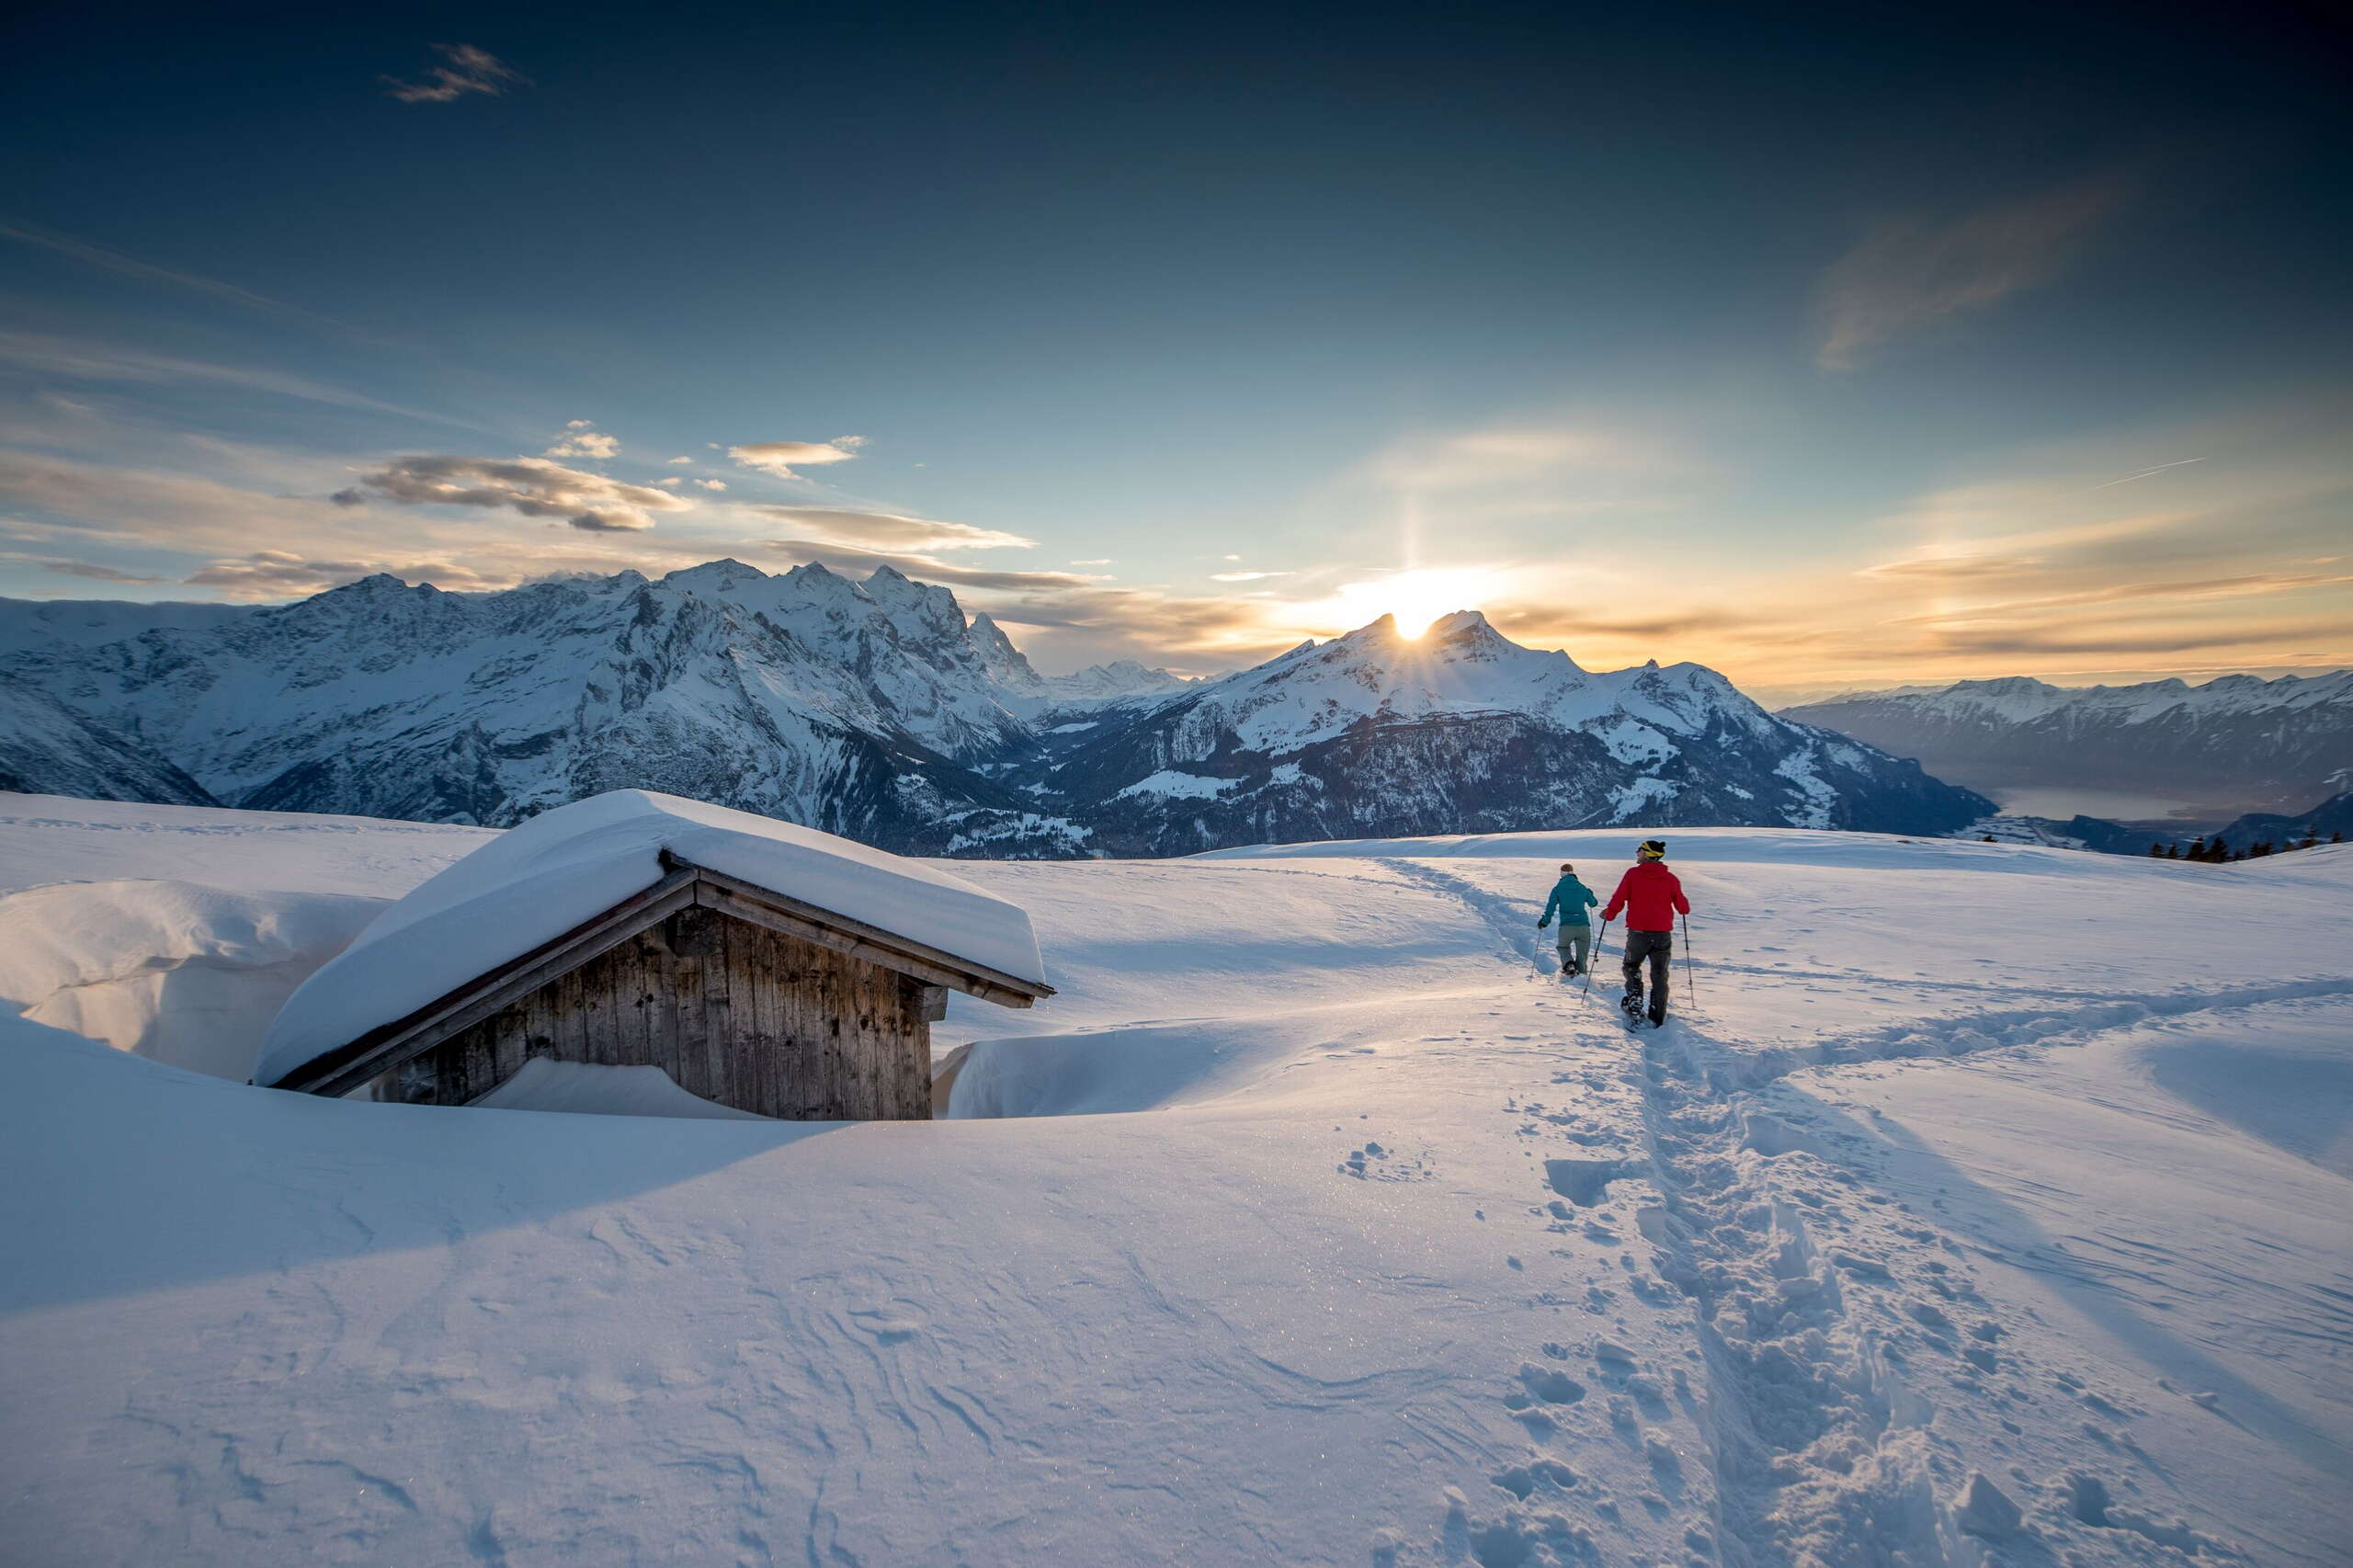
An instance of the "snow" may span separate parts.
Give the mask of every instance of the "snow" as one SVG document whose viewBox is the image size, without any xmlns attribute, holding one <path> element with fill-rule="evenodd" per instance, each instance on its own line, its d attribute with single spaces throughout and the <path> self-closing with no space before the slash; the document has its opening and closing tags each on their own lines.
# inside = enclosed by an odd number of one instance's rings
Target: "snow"
<svg viewBox="0 0 2353 1568">
<path fill-rule="evenodd" d="M 1117 791 L 1114 798 L 1153 797 L 1165 799 L 1204 799 L 1214 798 L 1237 787 L 1242 780 L 1188 774 L 1178 770 L 1162 769 Z"/>
<path fill-rule="evenodd" d="M 322 1054 L 430 1003 L 469 980 L 534 949 L 663 879 L 662 852 L 915 940 L 1019 980 L 1043 981 L 1044 968 L 1025 912 L 944 870 L 813 829 L 650 791 L 618 790 L 543 813 L 485 844 L 382 911 L 348 949 L 297 988 L 267 1031 L 255 1073 L 257 1083 L 275 1083 Z"/>
<path fill-rule="evenodd" d="M 1029 911 L 1062 994 L 1030 1014 L 953 1000 L 940 1045 L 971 1044 L 947 1121 L 802 1125 L 334 1102 L 199 1078 L 22 1020 L 0 1019 L 0 1298 L 10 1345 L 0 1363 L 0 1560 L 30 1563 L 621 1562 L 1624 1564 L 2336 1568 L 2353 1532 L 2348 1125 L 2353 1125 L 2353 850 L 2318 849 L 2221 868 L 1991 844 L 1783 830 L 1671 830 L 1665 836 L 1697 909 L 1667 1028 L 1630 1036 L 1611 1009 L 1611 963 L 1588 994 L 1559 985 L 1534 917 L 1563 858 L 1602 888 L 1643 829 L 1275 846 L 1165 862 L 958 863 L 959 875 Z M 317 885 L 330 835 L 213 812 L 46 829 L 24 810 L 0 824 L 6 884 L 197 881 L 210 843 L 237 845 L 242 891 Z M 392 860 L 348 891 L 396 892 Z"/>
<path fill-rule="evenodd" d="M 2127 724 L 2145 723 L 2184 714 L 2200 717 L 2256 712 L 2287 713 L 2353 700 L 2353 669 L 2309 676 L 2285 676 L 2268 679 L 2245 675 L 2223 676 L 2194 687 L 2176 677 L 2128 686 L 2057 687 L 2029 677 L 1963 681 L 1941 687 L 1908 687 L 1845 693 L 1818 702 L 1893 702 L 1926 715 L 1989 717 L 2011 723 L 2029 722 L 2065 710 L 2098 715 Z"/>
<path fill-rule="evenodd" d="M 489 1093 L 472 1102 L 474 1106 L 508 1110 L 685 1119 L 766 1121 L 770 1119 L 704 1099 L 682 1088 L 660 1067 L 607 1065 L 534 1058 Z"/>
<path fill-rule="evenodd" d="M 106 802 L 28 795 L 0 795 L 0 998 L 35 1021 L 58 1026 L 162 1062 L 244 1082 L 263 1032 L 296 986 L 348 944 L 390 901 L 493 836 L 481 830 L 323 816 Z"/>
</svg>

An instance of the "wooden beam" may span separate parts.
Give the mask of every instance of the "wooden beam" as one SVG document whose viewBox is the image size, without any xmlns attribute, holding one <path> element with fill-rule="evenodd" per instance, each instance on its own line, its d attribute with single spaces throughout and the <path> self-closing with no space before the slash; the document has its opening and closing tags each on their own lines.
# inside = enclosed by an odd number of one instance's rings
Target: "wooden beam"
<svg viewBox="0 0 2353 1568">
<path fill-rule="evenodd" d="M 403 1017 L 378 1028 L 282 1076 L 271 1086 L 326 1096 L 342 1096 L 419 1054 L 693 903 L 698 872 L 683 868 L 540 947 L 492 969 Z"/>
<path fill-rule="evenodd" d="M 1055 994 L 1054 989 L 1042 982 L 1022 979 L 859 920 L 663 852 L 665 865 L 695 871 L 700 880 L 696 902 L 938 984 L 944 984 L 1010 1007 L 1027 1007 L 1039 998 Z"/>
</svg>

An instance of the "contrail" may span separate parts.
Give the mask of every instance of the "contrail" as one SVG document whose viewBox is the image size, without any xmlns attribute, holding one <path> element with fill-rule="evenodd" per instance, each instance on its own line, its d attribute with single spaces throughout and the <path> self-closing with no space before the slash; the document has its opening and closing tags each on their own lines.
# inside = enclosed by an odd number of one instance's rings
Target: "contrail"
<svg viewBox="0 0 2353 1568">
<path fill-rule="evenodd" d="M 2182 460 L 2152 467 L 2093 487 L 2097 488 L 2108 488 L 2169 470 L 2207 460 L 2203 457 L 2196 459 Z"/>
</svg>

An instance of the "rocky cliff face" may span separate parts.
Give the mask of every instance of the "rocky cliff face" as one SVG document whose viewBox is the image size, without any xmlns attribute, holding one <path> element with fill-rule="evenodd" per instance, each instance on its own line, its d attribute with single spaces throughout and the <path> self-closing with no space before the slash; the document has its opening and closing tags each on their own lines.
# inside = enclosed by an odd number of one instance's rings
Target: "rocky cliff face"
<svg viewBox="0 0 2353 1568">
<path fill-rule="evenodd" d="M 1866 745 L 1764 712 L 1714 672 L 1691 665 L 1588 673 L 1563 654 L 1517 647 L 1470 611 L 1406 640 L 1386 620 L 1215 681 L 1189 682 L 1129 663 L 1043 677 L 986 616 L 969 621 L 951 593 L 884 569 L 858 583 L 813 564 L 779 575 L 718 561 L 653 582 L 635 574 L 460 596 L 378 576 L 289 606 L 190 614 L 188 607 L 10 607 L 0 631 L 0 666 L 82 721 L 234 805 L 501 825 L 602 789 L 648 787 L 784 817 L 908 852 L 986 855 L 1165 854 L 1266 840 L 1613 824 L 1780 824 L 1937 833 L 1975 819 L 1989 806 Z M 38 728 L 19 726 L 23 747 L 55 751 Z"/>
</svg>

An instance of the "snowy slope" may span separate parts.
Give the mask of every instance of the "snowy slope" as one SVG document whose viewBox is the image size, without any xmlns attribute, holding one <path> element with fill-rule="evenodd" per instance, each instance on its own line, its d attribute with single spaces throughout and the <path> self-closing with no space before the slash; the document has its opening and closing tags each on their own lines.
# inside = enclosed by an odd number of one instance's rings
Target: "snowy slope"
<svg viewBox="0 0 2353 1568">
<path fill-rule="evenodd" d="M 1031 790 L 1047 809 L 1074 811 L 1092 801 L 1097 843 L 1119 852 L 1177 852 L 1243 843 L 1482 828 L 1506 830 L 1562 824 L 1712 823 L 1937 832 L 1957 828 L 1991 810 L 1991 804 L 1859 744 L 1768 715 L 1715 672 L 1692 664 L 1588 673 L 1562 653 L 1525 649 L 1499 635 L 1476 610 L 1443 617 L 1418 638 L 1401 637 L 1389 617 L 1332 642 L 1304 643 L 1283 656 L 1132 714 L 1120 713 L 1071 746 Z"/>
<path fill-rule="evenodd" d="M 2177 678 L 2126 687 L 2060 687 L 2025 677 L 1957 683 L 1945 688 L 1858 694 L 1787 710 L 1786 716 L 1842 732 L 1902 756 L 1917 757 L 1930 771 L 1980 787 L 2055 785 L 2196 790 L 2224 804 L 2303 807 L 2353 785 L 2353 669 L 2313 677 L 2226 676 L 2192 687 Z"/>
<path fill-rule="evenodd" d="M 96 724 L 28 683 L 0 673 L 0 790 L 68 795 L 89 799 L 207 805 L 215 803 L 201 787 L 165 758 Z"/>
<path fill-rule="evenodd" d="M 1060 995 L 1030 1014 L 956 1010 L 943 1036 L 971 1042 L 959 1110 L 1099 1113 L 836 1127 L 333 1103 L 199 1079 L 19 1023 L 0 1026 L 13 1091 L 0 1102 L 0 1292 L 11 1352 L 0 1360 L 0 1559 L 26 1564 L 758 1562 L 1880 1565 L 2339 1563 L 2352 1521 L 2348 1204 L 2353 854 L 2327 849 L 2237 867 L 2190 867 L 2023 847 L 1774 830 L 1678 830 L 1670 842 L 1698 907 L 1699 986 L 1664 1032 L 1627 1036 L 1606 1004 L 1549 980 L 1531 922 L 1563 858 L 1604 887 L 1631 835 L 1578 833 L 1339 844 L 1165 862 L 960 863 L 956 872 L 1029 908 Z M 0 865 L 82 856 L 93 828 L 0 833 Z M 157 834 L 159 869 L 184 876 L 189 850 Z"/>
<path fill-rule="evenodd" d="M 0 793 L 0 1002 L 27 1016 L 168 1064 L 244 1082 L 265 1028 L 296 986 L 348 944 L 390 901 L 492 836 L 482 830 L 337 817 L 115 803 Z"/>
</svg>

